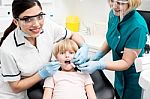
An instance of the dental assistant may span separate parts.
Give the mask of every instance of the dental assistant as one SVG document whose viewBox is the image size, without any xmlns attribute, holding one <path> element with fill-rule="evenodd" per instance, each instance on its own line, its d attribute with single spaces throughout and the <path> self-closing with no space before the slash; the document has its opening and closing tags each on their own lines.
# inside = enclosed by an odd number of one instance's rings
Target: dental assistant
<svg viewBox="0 0 150 99">
<path fill-rule="evenodd" d="M 136 11 L 136 8 L 141 4 L 141 0 L 109 0 L 110 7 L 112 8 L 109 14 L 108 29 L 106 36 L 106 40 L 103 44 L 102 46 L 96 54 L 92 57 L 90 61 L 81 65 L 79 65 L 79 69 L 83 72 L 93 73 L 94 71 L 99 70 L 107 69 L 108 70 L 115 71 L 115 80 L 114 85 L 117 92 L 119 96 L 117 99 L 141 99 L 141 88 L 138 83 L 140 73 L 137 73 L 135 69 L 134 61 L 137 57 L 141 57 L 143 55 L 146 42 L 146 35 L 148 32 L 147 24 L 146 23 L 142 16 Z M 112 52 L 113 61 L 105 61 L 101 60 L 102 57 L 106 55 L 109 51 L 113 51 Z"/>
<path fill-rule="evenodd" d="M 73 33 L 67 29 L 63 27 L 58 25 L 49 19 L 44 18 L 45 14 L 42 10 L 42 6 L 38 0 L 14 0 L 12 4 L 12 7 L 13 21 L 10 26 L 6 30 L 0 42 L 1 47 L 0 48 L 0 61 L 1 65 L 0 72 L 2 74 L 0 77 L 0 98 L 3 99 L 28 99 L 27 93 L 27 89 L 31 88 L 33 86 L 38 83 L 42 80 L 49 76 L 51 76 L 58 70 L 60 66 L 60 62 L 51 62 L 51 56 L 53 45 L 54 43 L 66 38 L 69 38 L 75 41 L 80 47 L 76 54 L 75 59 L 80 63 L 84 62 L 86 59 L 88 51 L 88 48 L 83 39 L 78 33 Z M 35 99 L 40 99 L 43 97 L 37 97 Z M 35 93 L 34 93 L 37 96 L 39 95 Z"/>
</svg>

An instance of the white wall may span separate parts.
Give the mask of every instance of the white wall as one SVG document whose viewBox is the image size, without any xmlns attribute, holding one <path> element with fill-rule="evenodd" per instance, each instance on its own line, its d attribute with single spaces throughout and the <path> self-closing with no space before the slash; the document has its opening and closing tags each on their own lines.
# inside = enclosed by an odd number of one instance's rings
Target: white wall
<svg viewBox="0 0 150 99">
<path fill-rule="evenodd" d="M 77 5 L 76 4 L 77 16 L 78 14 L 81 20 L 80 23 L 82 29 L 82 25 L 87 26 L 85 27 L 89 27 L 90 30 L 88 31 L 91 32 L 86 34 L 90 35 L 96 35 L 94 36 L 98 35 L 99 37 L 100 33 L 103 37 L 105 35 L 107 28 L 107 24 L 106 24 L 107 22 L 109 10 L 110 9 L 108 4 L 107 0 L 84 0 L 81 2 L 78 0 L 79 1 Z"/>
<path fill-rule="evenodd" d="M 87 25 L 85 26 L 90 28 L 90 35 L 99 35 L 99 33 L 104 36 L 107 30 L 107 26 L 108 14 L 110 9 L 108 4 L 108 0 L 54 0 L 55 4 L 54 5 L 54 19 L 57 23 L 65 26 L 65 21 L 67 16 L 72 15 L 79 16 L 80 20 L 80 29 L 84 26 L 81 26 L 85 24 Z M 139 9 L 146 10 L 150 10 L 150 8 L 149 3 L 150 5 L 150 0 L 142 0 L 142 3 Z"/>
<path fill-rule="evenodd" d="M 107 19 L 106 16 L 108 12 L 109 8 L 108 3 L 107 5 L 107 0 L 82 0 L 80 3 L 80 0 L 55 0 L 55 9 L 56 13 L 55 11 L 56 16 L 55 14 L 56 19 L 60 19 L 64 20 L 67 15 L 76 15 L 80 16 L 81 19 L 87 19 L 93 21 L 101 20 L 104 21 Z"/>
<path fill-rule="evenodd" d="M 99 35 L 100 31 L 103 36 L 107 29 L 107 22 L 109 10 L 110 9 L 108 4 L 107 1 L 108 0 L 55 0 L 54 20 L 58 23 L 65 26 L 66 17 L 71 15 L 78 16 L 79 16 L 80 20 L 80 31 L 82 27 L 83 29 L 83 25 L 85 25 L 90 29 L 90 33 L 89 34 L 95 35 Z"/>
<path fill-rule="evenodd" d="M 149 7 L 150 1 L 150 0 L 143 0 L 140 7 L 138 8 L 140 9 L 148 11 L 150 11 L 150 5 Z"/>
<path fill-rule="evenodd" d="M 59 24 L 65 25 L 66 16 L 74 14 L 75 16 L 76 11 L 75 13 L 74 8 L 76 5 L 76 1 L 78 0 L 55 0 L 54 5 L 54 17 L 55 21 Z"/>
<path fill-rule="evenodd" d="M 78 12 L 77 14 L 79 14 L 82 20 L 83 18 L 83 20 L 86 19 L 92 21 L 97 21 L 95 22 L 100 21 L 105 21 L 107 20 L 107 16 L 109 8 L 108 3 L 107 5 L 107 0 L 85 0 L 81 2 L 78 2 L 78 6 L 77 4 L 76 8 Z"/>
</svg>

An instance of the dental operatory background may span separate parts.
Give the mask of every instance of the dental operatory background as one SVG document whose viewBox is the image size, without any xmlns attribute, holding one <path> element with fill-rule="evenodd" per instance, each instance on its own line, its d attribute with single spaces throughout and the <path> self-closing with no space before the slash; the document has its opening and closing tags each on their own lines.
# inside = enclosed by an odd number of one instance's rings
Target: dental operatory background
<svg viewBox="0 0 150 99">
<path fill-rule="evenodd" d="M 105 38 L 105 34 L 107 30 L 107 17 L 110 9 L 109 8 L 109 4 L 108 6 L 107 0 L 38 0 L 42 3 L 43 7 L 43 11 L 47 14 L 47 16 L 57 23 L 62 25 L 65 26 L 69 23 L 74 22 L 75 28 L 77 28 L 77 32 L 79 31 L 84 37 L 86 41 L 90 47 L 90 55 L 95 52 L 98 48 L 103 42 Z M 9 26 L 12 19 L 11 10 L 11 4 L 13 0 L 0 0 L 0 39 L 3 34 L 3 31 Z M 150 5 L 149 7 L 150 1 L 150 0 L 143 0 L 141 5 L 139 8 L 139 10 L 150 11 Z M 114 72 L 110 71 L 104 70 L 104 72 L 110 81 L 113 83 L 114 76 Z M 107 59 L 107 60 L 111 59 L 110 54 L 108 54 L 105 58 L 104 56 L 104 60 Z M 70 20 L 74 18 L 76 19 L 73 21 Z"/>
</svg>

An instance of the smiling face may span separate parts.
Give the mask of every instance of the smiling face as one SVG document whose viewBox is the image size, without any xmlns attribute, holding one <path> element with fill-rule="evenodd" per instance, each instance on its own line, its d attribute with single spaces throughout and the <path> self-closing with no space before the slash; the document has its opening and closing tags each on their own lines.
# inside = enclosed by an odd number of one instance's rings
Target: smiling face
<svg viewBox="0 0 150 99">
<path fill-rule="evenodd" d="M 13 19 L 17 22 L 14 22 L 19 26 L 21 30 L 31 37 L 35 38 L 36 37 L 40 35 L 44 22 L 43 16 L 42 14 L 41 16 L 42 12 L 41 8 L 37 5 L 34 6 L 26 10 L 22 13 L 20 14 L 18 19 Z M 30 20 L 29 18 L 30 16 Z"/>
<path fill-rule="evenodd" d="M 73 59 L 76 52 L 78 48 L 78 46 L 73 40 L 67 39 L 63 39 L 65 40 L 62 40 L 56 44 L 53 50 L 53 53 L 56 58 L 61 64 L 61 70 L 64 71 L 68 71 L 66 72 L 72 71 L 70 72 L 76 71 L 74 69 L 75 65 L 72 63 L 71 62 L 72 58 Z"/>
</svg>

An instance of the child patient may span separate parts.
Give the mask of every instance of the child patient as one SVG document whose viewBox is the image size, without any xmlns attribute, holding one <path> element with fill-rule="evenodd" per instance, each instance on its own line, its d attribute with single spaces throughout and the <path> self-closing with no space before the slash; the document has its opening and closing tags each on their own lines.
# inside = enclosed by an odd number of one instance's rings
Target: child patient
<svg viewBox="0 0 150 99">
<path fill-rule="evenodd" d="M 53 53 L 56 58 L 60 63 L 61 67 L 61 71 L 56 72 L 53 76 L 54 77 L 49 77 L 45 80 L 44 85 L 44 92 L 43 99 L 97 99 L 93 88 L 93 82 L 89 74 L 83 73 L 78 71 L 76 67 L 71 61 L 73 58 L 75 54 L 78 49 L 78 45 L 72 40 L 68 39 L 65 39 L 59 42 L 54 46 Z"/>
</svg>

